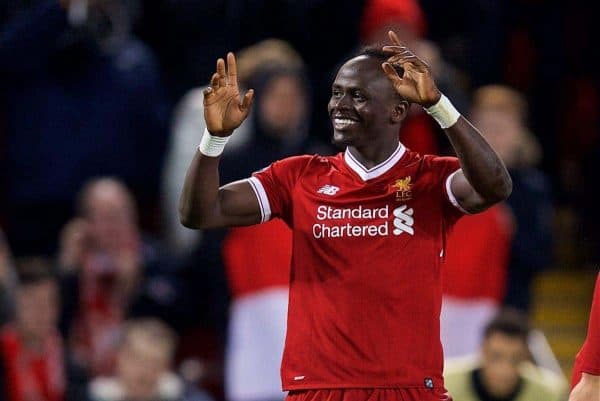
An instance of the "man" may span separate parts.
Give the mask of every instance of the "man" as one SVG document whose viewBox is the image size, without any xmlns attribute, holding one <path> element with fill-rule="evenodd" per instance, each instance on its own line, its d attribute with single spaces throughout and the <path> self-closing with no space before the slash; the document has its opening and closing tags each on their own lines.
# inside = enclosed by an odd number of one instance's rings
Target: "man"
<svg viewBox="0 0 600 401">
<path fill-rule="evenodd" d="M 0 401 L 25 401 L 29 400 L 44 401 L 77 401 L 85 399 L 86 376 L 82 369 L 73 363 L 59 334 L 57 324 L 60 301 L 57 278 L 52 274 L 50 262 L 39 258 L 29 258 L 18 262 L 18 283 L 15 296 L 15 319 L 0 329 Z"/>
<path fill-rule="evenodd" d="M 529 332 L 529 328 L 525 317 L 515 311 L 506 311 L 501 313 L 489 322 L 485 328 L 479 358 L 473 361 L 463 358 L 452 361 L 447 364 L 445 371 L 446 387 L 456 399 L 462 401 L 563 401 L 566 391 L 564 384 L 556 374 L 537 367 L 529 362 L 530 354 L 527 341 Z"/>
<path fill-rule="evenodd" d="M 427 66 L 400 43 L 393 32 L 389 33 L 395 45 L 366 51 L 343 64 L 333 84 L 329 112 L 334 129 L 333 141 L 347 150 L 333 157 L 299 156 L 280 160 L 249 178 L 219 188 L 218 158 L 229 136 L 248 114 L 254 93 L 251 89 L 240 102 L 234 54 L 227 54 L 227 72 L 224 59 L 217 60 L 217 70 L 205 92 L 205 115 L 207 130 L 186 177 L 180 204 L 180 220 L 190 228 L 207 228 L 256 224 L 274 217 L 282 218 L 294 232 L 287 335 L 282 365 L 283 388 L 290 391 L 289 399 L 374 399 L 433 400 L 445 399 L 442 375 L 443 358 L 439 337 L 439 317 L 441 298 L 440 267 L 447 231 L 464 212 L 478 212 L 507 197 L 511 190 L 511 180 L 501 161 L 473 126 L 457 112 L 436 87 Z M 409 151 L 398 140 L 397 133 L 411 102 L 425 107 L 446 131 L 461 160 L 422 155 Z"/>
<path fill-rule="evenodd" d="M 486 139 L 502 159 L 511 174 L 514 189 L 507 203 L 514 217 L 516 228 L 510 251 L 510 255 L 503 303 L 507 306 L 526 312 L 530 309 L 532 283 L 537 275 L 552 264 L 553 236 L 552 222 L 553 211 L 552 192 L 549 178 L 536 166 L 542 157 L 541 148 L 536 138 L 527 126 L 528 112 L 528 104 L 523 95 L 511 88 L 500 85 L 487 85 L 477 89 L 474 93 L 470 117 L 476 126 L 480 128 Z"/>
<path fill-rule="evenodd" d="M 189 385 L 172 372 L 172 365 L 176 348 L 176 336 L 169 327 L 159 320 L 151 319 L 130 320 L 126 325 L 118 350 L 116 374 L 112 377 L 100 377 L 90 383 L 90 397 L 92 401 L 211 401 L 211 397 Z"/>
<path fill-rule="evenodd" d="M 63 231 L 58 259 L 62 272 L 63 293 L 65 294 L 63 330 L 68 331 L 72 347 L 77 357 L 96 374 L 106 374 L 112 372 L 118 335 L 123 321 L 130 316 L 157 316 L 174 323 L 178 322 L 179 310 L 178 305 L 181 283 L 175 273 L 174 264 L 152 242 L 144 241 L 137 219 L 137 211 L 132 194 L 122 182 L 112 178 L 97 178 L 87 183 L 81 191 L 78 204 L 79 216 L 68 224 Z"/>
<path fill-rule="evenodd" d="M 581 350 L 578 354 L 576 360 L 573 373 L 572 383 L 574 387 L 570 396 L 569 401 L 600 401 L 600 275 L 599 273 L 596 283 L 590 318 L 586 340 Z"/>
</svg>

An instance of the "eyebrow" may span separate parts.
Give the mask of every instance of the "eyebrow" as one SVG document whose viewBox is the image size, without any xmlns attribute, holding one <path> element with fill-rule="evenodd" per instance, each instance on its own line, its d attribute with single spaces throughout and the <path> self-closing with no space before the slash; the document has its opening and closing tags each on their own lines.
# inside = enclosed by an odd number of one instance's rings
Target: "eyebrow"
<svg viewBox="0 0 600 401">
<path fill-rule="evenodd" d="M 364 87 L 350 86 L 347 87 L 339 84 L 334 83 L 333 85 L 332 83 L 332 89 L 341 88 L 347 89 L 352 91 L 357 90 L 362 92 L 369 93 L 369 91 L 365 88 Z"/>
</svg>

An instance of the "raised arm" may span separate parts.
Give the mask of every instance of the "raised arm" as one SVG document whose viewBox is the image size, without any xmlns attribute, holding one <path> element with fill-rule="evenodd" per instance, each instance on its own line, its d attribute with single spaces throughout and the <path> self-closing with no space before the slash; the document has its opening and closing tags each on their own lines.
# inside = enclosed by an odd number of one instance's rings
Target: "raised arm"
<svg viewBox="0 0 600 401">
<path fill-rule="evenodd" d="M 395 33 L 390 31 L 389 35 L 394 45 L 383 47 L 384 51 L 389 52 L 391 58 L 381 66 L 388 77 L 392 82 L 397 92 L 405 99 L 411 102 L 419 104 L 440 123 L 451 143 L 460 161 L 462 171 L 454 175 L 451 182 L 451 190 L 462 208 L 472 213 L 483 211 L 494 204 L 507 198 L 512 190 L 512 182 L 509 174 L 502 161 L 474 126 L 457 112 L 448 100 L 441 93 L 436 86 L 428 65 L 417 57 L 401 43 Z M 391 64 L 402 66 L 404 73 L 401 78 Z"/>
<path fill-rule="evenodd" d="M 221 153 L 226 142 L 235 129 L 242 123 L 249 113 L 253 97 L 253 90 L 248 91 L 241 101 L 237 80 L 236 62 L 233 53 L 228 53 L 227 58 L 227 72 L 224 59 L 217 60 L 217 72 L 213 75 L 209 86 L 204 92 L 204 114 L 208 132 L 204 133 L 201 144 L 187 172 L 180 199 L 179 212 L 180 221 L 186 227 L 199 229 L 257 224 L 262 220 L 258 201 L 249 183 L 245 181 L 234 182 L 220 188 L 218 167 Z"/>
</svg>

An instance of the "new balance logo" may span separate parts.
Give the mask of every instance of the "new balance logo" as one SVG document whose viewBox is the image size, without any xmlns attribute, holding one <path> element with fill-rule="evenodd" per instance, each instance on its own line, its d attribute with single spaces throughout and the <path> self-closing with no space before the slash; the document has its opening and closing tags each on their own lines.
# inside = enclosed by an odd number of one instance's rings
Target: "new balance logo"
<svg viewBox="0 0 600 401">
<path fill-rule="evenodd" d="M 335 195 L 338 192 L 340 188 L 332 185 L 326 184 L 328 185 L 325 185 L 318 190 L 317 193 L 319 193 L 331 196 Z"/>
<path fill-rule="evenodd" d="M 393 234 L 398 236 L 405 232 L 411 235 L 414 235 L 414 231 L 413 227 L 414 223 L 414 218 L 412 217 L 414 212 L 412 208 L 407 208 L 407 205 L 402 205 L 394 210 L 393 213 L 395 218 L 393 222 L 394 226 Z"/>
</svg>

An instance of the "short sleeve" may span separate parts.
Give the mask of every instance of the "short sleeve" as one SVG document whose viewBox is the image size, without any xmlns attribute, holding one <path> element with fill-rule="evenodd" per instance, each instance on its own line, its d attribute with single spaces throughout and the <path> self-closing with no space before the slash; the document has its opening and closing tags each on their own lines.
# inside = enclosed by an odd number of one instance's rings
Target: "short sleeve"
<svg viewBox="0 0 600 401">
<path fill-rule="evenodd" d="M 454 221 L 466 214 L 469 214 L 459 203 L 452 191 L 451 183 L 453 178 L 461 169 L 459 161 L 456 157 L 447 157 L 429 156 L 429 163 L 434 175 L 436 183 L 440 191 L 439 192 L 443 206 L 444 216 Z"/>
<path fill-rule="evenodd" d="M 287 224 L 291 226 L 292 215 L 293 191 L 300 176 L 312 158 L 311 156 L 296 156 L 277 161 L 273 163 L 264 169 L 254 173 L 248 180 L 257 197 L 260 206 L 262 219 L 261 222 L 265 222 L 275 217 L 283 219 Z"/>
</svg>

